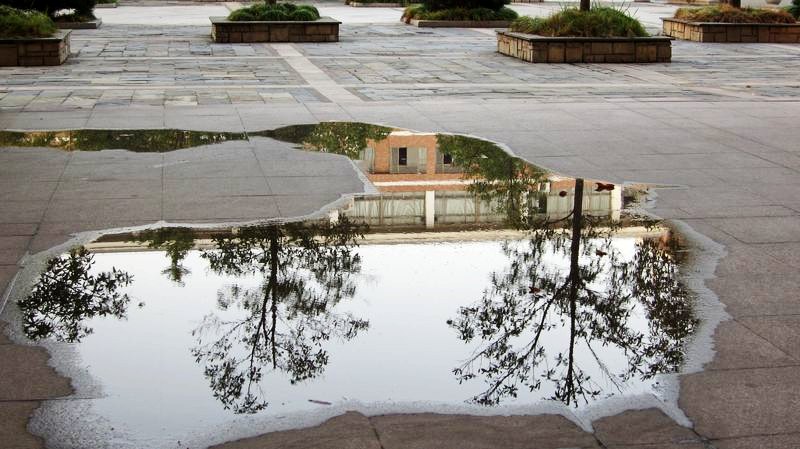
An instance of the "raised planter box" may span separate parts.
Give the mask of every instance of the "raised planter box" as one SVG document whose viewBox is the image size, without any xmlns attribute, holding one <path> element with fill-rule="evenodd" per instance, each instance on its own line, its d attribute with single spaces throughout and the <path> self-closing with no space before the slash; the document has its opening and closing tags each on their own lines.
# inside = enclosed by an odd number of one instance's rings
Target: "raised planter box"
<svg viewBox="0 0 800 449">
<path fill-rule="evenodd" d="M 352 1 L 347 4 L 352 7 L 386 7 L 391 8 L 402 7 L 405 6 L 401 3 L 388 3 L 366 2 L 356 2 Z"/>
<path fill-rule="evenodd" d="M 95 8 L 116 8 L 118 5 L 119 4 L 115 2 L 113 3 L 99 3 L 95 4 Z"/>
<path fill-rule="evenodd" d="M 97 29 L 102 25 L 102 20 L 98 18 L 94 20 L 85 22 L 55 22 L 56 26 L 60 29 Z"/>
<path fill-rule="evenodd" d="M 679 39 L 701 42 L 732 43 L 800 43 L 800 24 L 756 24 L 692 22 L 670 18 L 663 18 L 663 34 Z"/>
<path fill-rule="evenodd" d="M 413 19 L 408 23 L 414 26 L 421 27 L 450 28 L 509 28 L 511 21 L 457 21 L 435 20 L 421 20 Z"/>
<path fill-rule="evenodd" d="M 316 21 L 311 22 L 305 21 L 230 21 L 224 17 L 211 17 L 212 27 L 212 39 L 218 43 L 286 42 L 339 42 L 339 28 L 340 22 L 328 17 L 323 17 Z"/>
<path fill-rule="evenodd" d="M 60 65 L 69 57 L 70 36 L 71 30 L 62 30 L 57 32 L 55 36 L 48 38 L 36 38 L 0 39 L 0 66 L 51 66 Z"/>
<path fill-rule="evenodd" d="M 499 53 L 534 63 L 665 63 L 671 61 L 671 38 L 662 36 L 631 38 L 596 38 L 574 37 L 548 37 L 514 32 L 498 31 L 497 36 Z"/>
</svg>

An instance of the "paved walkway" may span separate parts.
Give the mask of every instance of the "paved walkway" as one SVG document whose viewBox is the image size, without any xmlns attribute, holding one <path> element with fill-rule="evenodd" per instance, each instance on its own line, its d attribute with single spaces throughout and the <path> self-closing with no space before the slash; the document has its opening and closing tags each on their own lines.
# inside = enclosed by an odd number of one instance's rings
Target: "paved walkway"
<svg viewBox="0 0 800 449">
<path fill-rule="evenodd" d="M 165 11 L 133 6 L 114 10 L 104 28 L 73 33 L 73 57 L 61 68 L 0 68 L 0 129 L 159 128 L 240 131 L 327 120 L 356 120 L 424 130 L 474 134 L 508 144 L 516 153 L 540 165 L 569 174 L 618 181 L 640 181 L 684 186 L 659 190 L 655 212 L 666 218 L 678 219 L 725 246 L 727 253 L 709 284 L 734 318 L 720 325 L 715 335 L 716 358 L 702 372 L 682 377 L 680 405 L 694 425 L 686 430 L 656 410 L 633 411 L 595 422 L 592 435 L 557 417 L 476 418 L 421 415 L 371 417 L 349 414 L 313 429 L 272 434 L 228 447 L 377 447 L 499 447 L 752 448 L 795 449 L 800 446 L 800 306 L 798 302 L 800 259 L 800 80 L 800 45 L 701 45 L 676 41 L 672 65 L 528 65 L 494 53 L 494 38 L 483 30 L 420 30 L 392 22 L 376 24 L 345 23 L 340 44 L 211 45 L 208 27 L 200 24 L 148 26 L 122 23 L 111 16 L 161 17 Z M 269 173 L 282 150 L 250 142 L 230 148 L 221 162 L 219 152 L 161 155 L 131 154 L 117 151 L 87 154 L 40 150 L 0 149 L 0 290 L 10 283 L 21 257 L 63 242 L 73 232 L 147 223 L 161 219 L 202 222 L 305 214 L 360 186 L 335 170 L 298 193 L 288 179 L 303 173 Z M 0 338 L 0 441 L 12 448 L 37 447 L 42 443 L 24 431 L 26 419 L 40 401 L 68 395 L 70 383 L 46 366 L 47 353 L 39 348 L 18 346 Z M 221 7 L 196 4 L 182 7 L 200 19 Z"/>
</svg>

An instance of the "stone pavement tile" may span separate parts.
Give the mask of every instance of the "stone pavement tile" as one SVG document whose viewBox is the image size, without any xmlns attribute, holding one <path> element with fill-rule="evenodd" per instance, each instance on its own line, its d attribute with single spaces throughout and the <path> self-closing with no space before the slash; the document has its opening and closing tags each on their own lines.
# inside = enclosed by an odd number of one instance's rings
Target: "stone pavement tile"
<svg viewBox="0 0 800 449">
<path fill-rule="evenodd" d="M 48 205 L 47 201 L 5 201 L 0 203 L 0 223 L 28 223 L 40 221 Z"/>
<path fill-rule="evenodd" d="M 3 178 L 0 182 L 0 201 L 10 201 L 14 200 L 19 201 L 45 201 L 49 200 L 57 185 L 57 181 L 29 181 L 25 182 L 13 181 L 8 181 Z"/>
<path fill-rule="evenodd" d="M 80 220 L 49 222 L 43 222 L 40 226 L 39 232 L 37 233 L 36 238 L 49 235 L 62 236 L 74 234 L 87 231 L 93 231 L 138 226 L 151 224 L 156 220 L 148 219 L 129 219 L 114 217 L 85 217 L 85 219 Z M 34 254 L 37 240 L 35 239 L 31 246 L 31 252 Z"/>
<path fill-rule="evenodd" d="M 61 176 L 67 164 L 67 158 L 62 158 L 58 160 L 39 154 L 34 154 L 35 150 L 31 152 L 33 157 L 22 157 L 18 154 L 12 156 L 0 157 L 0 178 L 5 182 L 17 183 L 35 181 L 57 181 Z M 0 151 L 0 155 L 3 155 L 3 151 Z"/>
<path fill-rule="evenodd" d="M 161 182 L 154 182 L 139 180 L 115 180 L 94 180 L 64 181 L 59 184 L 53 196 L 53 201 L 89 199 L 121 199 L 155 197 L 160 197 L 162 190 Z"/>
<path fill-rule="evenodd" d="M 14 223 L 10 224 L 0 224 L 0 235 L 7 236 L 30 236 L 34 235 L 37 231 L 38 223 Z"/>
<path fill-rule="evenodd" d="M 492 449 L 501 447 L 507 449 L 593 448 L 600 448 L 594 437 L 560 415 L 516 416 L 490 416 L 446 415 L 424 413 L 420 414 L 375 416 L 370 419 L 384 449 Z"/>
<path fill-rule="evenodd" d="M 727 254 L 719 260 L 715 273 L 718 276 L 759 275 L 768 275 L 791 274 L 797 273 L 798 267 L 787 263 L 774 255 L 762 245 L 730 244 L 725 247 Z M 800 255 L 797 260 L 800 262 Z"/>
<path fill-rule="evenodd" d="M 614 170 L 613 172 L 622 182 L 639 182 L 655 184 L 672 185 L 677 185 L 693 187 L 704 187 L 718 185 L 722 183 L 719 179 L 704 173 L 700 170 L 692 169 L 681 169 L 655 170 L 647 169 L 629 170 Z"/>
<path fill-rule="evenodd" d="M 284 126 L 309 123 L 317 123 L 317 121 L 305 106 L 301 104 L 282 104 L 280 105 L 270 104 L 252 106 L 246 105 L 237 105 L 237 110 L 242 123 L 246 131 L 257 131 L 268 130 Z"/>
<path fill-rule="evenodd" d="M 164 179 L 171 179 L 217 178 L 243 177 L 256 177 L 263 176 L 260 168 L 255 157 L 251 154 L 245 158 L 240 157 L 232 158 L 228 160 L 223 159 L 219 160 L 198 160 L 193 158 L 173 163 L 165 163 L 164 170 Z"/>
<path fill-rule="evenodd" d="M 686 205 L 681 208 L 691 217 L 696 218 L 714 219 L 719 218 L 741 218 L 752 217 L 756 218 L 771 217 L 784 217 L 797 215 L 796 211 L 788 207 L 777 205 L 751 206 L 736 206 L 726 205 L 720 206 L 706 205 L 701 208 L 695 207 L 692 205 Z"/>
<path fill-rule="evenodd" d="M 197 219 L 210 220 L 217 220 L 221 222 L 268 219 L 281 216 L 274 196 L 220 196 L 216 197 L 187 198 L 183 197 L 165 197 L 164 202 L 164 220 L 173 222 Z"/>
<path fill-rule="evenodd" d="M 800 242 L 800 216 L 790 216 L 788 217 L 764 217 L 711 219 L 710 223 L 741 241 L 747 243 L 773 243 Z"/>
<path fill-rule="evenodd" d="M 743 316 L 756 316 L 786 314 L 800 314 L 800 304 L 797 300 L 798 280 L 797 276 L 793 274 L 785 275 L 737 275 L 714 278 L 707 281 L 707 285 L 713 290 L 725 305 L 727 312 L 736 318 Z"/>
<path fill-rule="evenodd" d="M 5 264 L 0 266 L 0 295 L 4 294 L 9 284 L 16 274 L 19 268 L 15 265 L 11 265 Z"/>
<path fill-rule="evenodd" d="M 157 164 L 153 164 L 142 161 L 131 161 L 123 163 L 116 161 L 97 161 L 81 163 L 77 162 L 72 162 L 66 167 L 61 180 L 68 181 L 107 180 L 119 181 L 120 180 L 140 180 L 144 182 L 154 182 L 159 183 L 162 175 L 162 168 Z"/>
<path fill-rule="evenodd" d="M 779 244 L 770 244 L 758 245 L 759 249 L 787 265 L 800 270 L 800 243 L 781 243 Z"/>
<path fill-rule="evenodd" d="M 31 236 L 8 236 L 0 235 L 0 250 L 23 250 L 27 248 L 30 242 Z"/>
<path fill-rule="evenodd" d="M 743 168 L 719 169 L 705 169 L 702 171 L 715 177 L 733 186 L 738 187 L 744 184 L 775 185 L 776 186 L 789 184 L 792 185 L 800 185 L 800 173 L 796 170 L 783 167 L 775 167 L 773 168 L 761 168 L 756 170 Z M 788 189 L 788 186 L 783 187 Z"/>
<path fill-rule="evenodd" d="M 606 447 L 637 445 L 654 445 L 702 443 L 700 439 L 692 430 L 677 424 L 660 410 L 652 408 L 648 409 L 627 411 L 617 415 L 602 418 L 591 423 L 595 433 L 595 437 Z"/>
<path fill-rule="evenodd" d="M 244 131 L 244 127 L 238 113 L 234 110 L 231 113 L 222 115 L 184 115 L 178 110 L 172 110 L 164 117 L 164 126 L 169 129 L 176 129 L 208 131 L 240 132 Z"/>
<path fill-rule="evenodd" d="M 39 406 L 39 402 L 35 401 L 2 401 L 0 404 L 0 442 L 2 442 L 4 448 L 13 449 L 39 449 L 44 447 L 44 443 L 41 438 L 31 435 L 27 430 L 27 424 L 35 409 Z"/>
<path fill-rule="evenodd" d="M 114 107 L 104 108 L 96 107 L 87 121 L 85 127 L 95 129 L 148 129 L 161 128 L 165 127 L 164 111 L 162 107 Z"/>
<path fill-rule="evenodd" d="M 658 204 L 667 207 L 676 207 L 693 213 L 694 218 L 707 218 L 702 214 L 705 209 L 732 207 L 774 205 L 756 194 L 740 189 L 733 189 L 727 186 L 714 185 L 707 187 L 696 187 L 685 189 L 659 189 L 658 194 Z"/>
<path fill-rule="evenodd" d="M 135 152 L 124 149 L 105 149 L 101 151 L 77 151 L 73 153 L 69 165 L 76 165 L 93 164 L 101 168 L 105 165 L 111 166 L 115 165 L 121 168 L 129 167 L 134 168 L 145 165 L 158 165 L 164 160 L 164 154 L 160 153 L 151 153 Z"/>
<path fill-rule="evenodd" d="M 8 323 L 2 320 L 0 320 L 0 345 L 13 344 L 6 334 L 6 330 L 8 326 Z"/>
<path fill-rule="evenodd" d="M 736 321 L 731 320 L 721 323 L 714 332 L 714 349 L 715 353 L 713 361 L 704 367 L 708 370 L 722 370 L 746 368 L 763 368 L 785 366 L 795 366 L 800 364 L 800 360 L 783 350 L 770 339 L 766 339 L 761 335 Z"/>
<path fill-rule="evenodd" d="M 70 110 L 70 111 L 26 112 L 2 113 L 0 116 L 0 129 L 9 130 L 64 130 L 85 128 L 91 112 L 87 111 Z"/>
<path fill-rule="evenodd" d="M 775 346 L 800 361 L 800 315 L 785 315 L 779 316 L 743 317 L 738 320 L 753 332 L 771 343 Z"/>
<path fill-rule="evenodd" d="M 153 221 L 161 219 L 161 198 L 153 197 L 151 198 L 92 199 L 70 200 L 62 200 L 52 203 L 45 213 L 43 221 L 52 223 L 65 222 L 88 221 L 152 220 Z"/>
<path fill-rule="evenodd" d="M 789 434 L 771 435 L 765 435 L 717 440 L 712 441 L 713 445 L 715 449 L 797 449 L 800 445 L 800 433 L 787 433 Z"/>
<path fill-rule="evenodd" d="M 285 218 L 300 217 L 315 213 L 321 209 L 324 208 L 341 199 L 341 194 L 331 192 L 326 194 L 314 195 L 282 195 L 274 197 L 280 212 L 280 216 Z"/>
<path fill-rule="evenodd" d="M 700 435 L 709 439 L 714 439 L 795 432 L 800 426 L 800 391 L 796 388 L 800 379 L 800 371 L 795 367 L 707 371 L 681 377 L 679 405 L 693 422 L 695 431 Z"/>
<path fill-rule="evenodd" d="M 65 396 L 72 393 L 69 379 L 58 375 L 53 368 L 48 365 L 49 355 L 44 348 L 11 344 L 12 345 L 0 345 L 0 360 L 4 360 L 0 367 L 0 379 L 4 379 L 0 384 L 0 401 L 29 400 L 38 400 Z"/>
<path fill-rule="evenodd" d="M 332 103 L 305 103 L 306 107 L 318 122 L 328 121 L 352 121 L 354 120 L 340 105 Z"/>
<path fill-rule="evenodd" d="M 363 181 L 354 176 L 327 176 L 323 177 L 309 176 L 299 176 L 281 177 L 273 176 L 268 178 L 271 191 L 277 195 L 313 195 L 324 194 L 328 192 L 335 193 L 358 193 L 363 192 L 364 186 Z"/>
<path fill-rule="evenodd" d="M 187 197 L 244 196 L 249 196 L 253 195 L 260 196 L 272 194 L 266 179 L 262 176 L 256 177 L 207 178 L 173 179 L 165 179 L 164 184 L 164 194 L 167 198 L 171 197 L 176 198 Z"/>
<path fill-rule="evenodd" d="M 210 449 L 384 449 L 379 442 L 369 421 L 364 415 L 354 412 L 348 412 L 331 419 L 318 426 L 309 428 L 276 432 L 214 446 Z"/>
<path fill-rule="evenodd" d="M 48 250 L 54 247 L 62 244 L 68 241 L 73 237 L 69 234 L 38 233 L 33 239 L 30 246 L 29 251 L 30 254 L 36 254 L 42 251 Z"/>
</svg>

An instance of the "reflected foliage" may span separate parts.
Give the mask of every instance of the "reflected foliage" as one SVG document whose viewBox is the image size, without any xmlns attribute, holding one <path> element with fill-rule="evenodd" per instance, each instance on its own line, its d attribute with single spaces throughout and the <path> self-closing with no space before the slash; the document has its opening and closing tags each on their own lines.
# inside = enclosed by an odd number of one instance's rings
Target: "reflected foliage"
<svg viewBox="0 0 800 449">
<path fill-rule="evenodd" d="M 143 243 L 147 243 L 148 247 L 152 249 L 163 250 L 170 261 L 170 265 L 161 272 L 171 280 L 178 284 L 183 285 L 183 277 L 191 272 L 184 266 L 181 263 L 188 253 L 194 246 L 194 232 L 186 228 L 162 228 L 158 229 L 141 231 L 134 240 Z"/>
<path fill-rule="evenodd" d="M 23 330 L 27 337 L 35 340 L 52 337 L 60 341 L 78 342 L 84 337 L 92 333 L 93 329 L 84 325 L 84 321 L 93 317 L 110 316 L 124 319 L 130 298 L 119 290 L 132 282 L 132 278 L 128 273 L 114 269 L 96 274 L 90 274 L 94 262 L 92 254 L 82 247 L 71 250 L 67 255 L 48 259 L 45 269 L 29 296 L 19 301 L 18 305 L 23 315 Z"/>
<path fill-rule="evenodd" d="M 369 327 L 368 322 L 346 313 L 336 313 L 333 308 L 344 299 L 350 298 L 357 292 L 353 276 L 360 271 L 360 257 L 353 250 L 364 229 L 343 219 L 336 223 L 292 223 L 244 228 L 234 237 L 221 237 L 214 239 L 218 249 L 204 252 L 203 256 L 215 273 L 236 276 L 255 274 L 263 276 L 258 287 L 246 287 L 234 283 L 218 292 L 219 314 L 209 314 L 194 332 L 199 342 L 192 352 L 198 363 L 206 365 L 204 371 L 216 398 L 227 408 L 237 413 L 254 413 L 268 406 L 267 392 L 262 392 L 258 384 L 269 371 L 286 376 L 291 384 L 313 378 L 323 373 L 329 360 L 324 344 L 332 339 L 350 340 Z M 235 308 L 247 313 L 240 319 L 225 319 L 224 311 Z"/>
<path fill-rule="evenodd" d="M 466 136 L 440 134 L 436 137 L 440 153 L 449 154 L 453 157 L 453 164 L 459 166 L 464 171 L 464 178 L 470 180 L 469 190 L 484 200 L 492 202 L 498 210 L 506 215 L 510 226 L 523 226 L 536 212 L 534 200 L 538 198 L 539 184 L 547 180 L 545 171 L 509 154 L 494 143 Z"/>
<path fill-rule="evenodd" d="M 531 391 L 540 390 L 546 382 L 553 392 L 550 398 L 568 404 L 586 403 L 603 394 L 608 394 L 581 363 L 589 363 L 618 389 L 630 378 L 649 379 L 658 374 L 677 371 L 684 360 L 683 346 L 697 324 L 690 295 L 679 279 L 677 262 L 662 240 L 645 239 L 636 244 L 633 257 L 624 257 L 612 243 L 613 228 L 602 228 L 590 217 L 584 216 L 581 209 L 583 180 L 577 180 L 574 211 L 567 219 L 556 222 L 541 221 L 531 228 L 527 241 L 505 244 L 503 249 L 510 262 L 507 269 L 493 273 L 490 284 L 479 303 L 459 309 L 457 317 L 447 322 L 464 342 L 478 341 L 479 348 L 453 372 L 460 383 L 482 377 L 487 387 L 472 400 L 483 405 L 495 405 L 508 398 L 516 397 L 521 389 Z M 616 347 L 627 359 L 626 368 L 620 372 L 611 372 L 597 353 L 599 348 Z M 632 324 L 636 316 L 645 316 L 647 323 L 646 332 Z M 568 268 L 554 262 L 554 256 L 569 262 Z M 578 349 L 585 355 L 579 364 Z M 548 334 L 559 336 L 548 339 Z"/>
<path fill-rule="evenodd" d="M 344 155 L 354 160 L 358 159 L 361 151 L 367 147 L 368 139 L 379 141 L 384 139 L 391 133 L 391 128 L 363 123 L 345 122 L 324 122 L 316 125 L 303 125 L 291 126 L 260 133 L 255 133 L 279 140 L 300 144 L 306 148 L 317 151 Z"/>
<path fill-rule="evenodd" d="M 155 153 L 218 143 L 230 140 L 246 140 L 246 133 L 207 132 L 176 130 L 82 130 L 18 132 L 12 131 L 0 131 L 0 146 L 41 147 L 52 147 L 72 151 L 98 151 L 108 149 L 123 149 L 136 152 L 148 152 Z"/>
</svg>

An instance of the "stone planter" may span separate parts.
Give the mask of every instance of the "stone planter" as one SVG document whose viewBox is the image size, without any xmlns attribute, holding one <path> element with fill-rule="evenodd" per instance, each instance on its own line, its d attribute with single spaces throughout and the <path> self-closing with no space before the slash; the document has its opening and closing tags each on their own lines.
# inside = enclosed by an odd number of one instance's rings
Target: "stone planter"
<svg viewBox="0 0 800 449">
<path fill-rule="evenodd" d="M 218 43 L 286 42 L 339 42 L 339 28 L 340 22 L 328 17 L 323 17 L 316 21 L 230 21 L 224 17 L 211 17 L 212 27 L 212 39 Z"/>
<path fill-rule="evenodd" d="M 423 20 L 411 19 L 408 23 L 414 26 L 420 27 L 451 28 L 509 28 L 511 21 L 458 21 L 436 20 Z"/>
<path fill-rule="evenodd" d="M 388 3 L 366 2 L 361 2 L 353 1 L 348 3 L 349 6 L 354 7 L 387 7 L 392 8 L 401 7 L 405 6 L 401 3 Z"/>
<path fill-rule="evenodd" d="M 98 18 L 94 20 L 85 22 L 55 22 L 56 26 L 60 29 L 97 29 L 102 25 L 102 20 Z"/>
<path fill-rule="evenodd" d="M 671 61 L 671 38 L 662 36 L 631 38 L 597 38 L 575 37 L 548 37 L 514 32 L 498 31 L 497 36 L 499 53 L 534 63 L 666 63 Z"/>
<path fill-rule="evenodd" d="M 692 22 L 671 18 L 662 18 L 663 28 L 663 34 L 679 39 L 701 42 L 732 43 L 800 43 L 800 24 L 756 24 Z"/>
<path fill-rule="evenodd" d="M 26 38 L 0 39 L 0 66 L 50 66 L 61 65 L 69 56 L 70 35 L 71 31 L 67 30 L 57 31 L 55 36 L 47 38 Z"/>
</svg>

